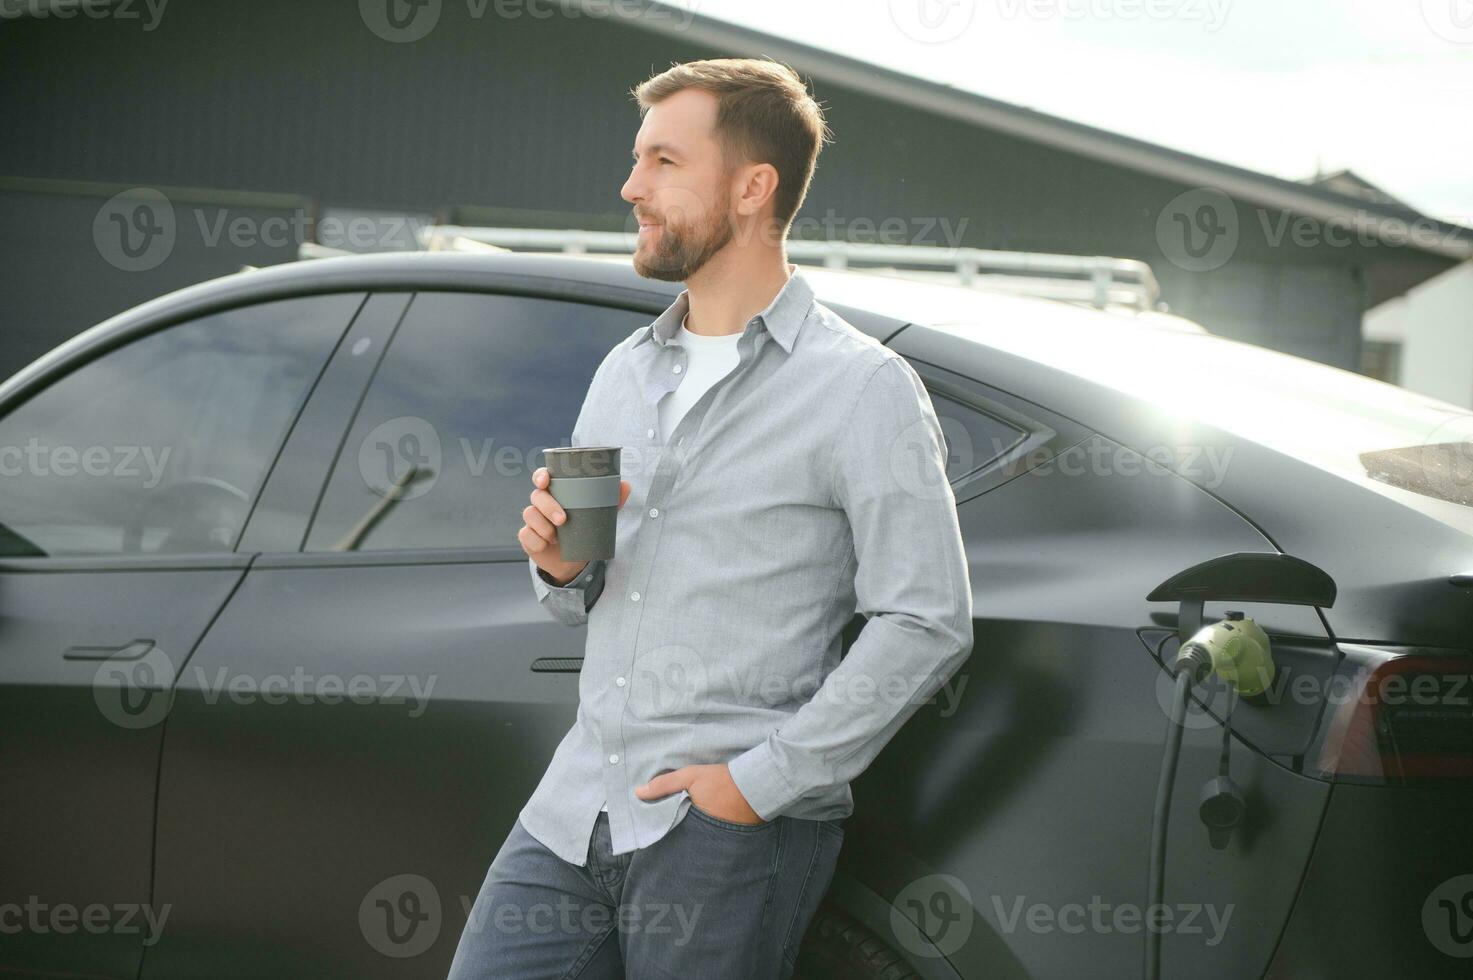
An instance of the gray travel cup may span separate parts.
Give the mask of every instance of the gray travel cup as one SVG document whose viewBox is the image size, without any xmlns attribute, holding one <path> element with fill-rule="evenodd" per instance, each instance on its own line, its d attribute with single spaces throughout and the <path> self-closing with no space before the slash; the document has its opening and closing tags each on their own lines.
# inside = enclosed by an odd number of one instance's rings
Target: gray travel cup
<svg viewBox="0 0 1473 980">
<path fill-rule="evenodd" d="M 550 478 L 548 490 L 566 514 L 565 523 L 556 526 L 562 559 L 570 561 L 587 561 L 614 558 L 620 486 L 620 446 L 581 446 L 544 449 L 543 456 Z"/>
</svg>

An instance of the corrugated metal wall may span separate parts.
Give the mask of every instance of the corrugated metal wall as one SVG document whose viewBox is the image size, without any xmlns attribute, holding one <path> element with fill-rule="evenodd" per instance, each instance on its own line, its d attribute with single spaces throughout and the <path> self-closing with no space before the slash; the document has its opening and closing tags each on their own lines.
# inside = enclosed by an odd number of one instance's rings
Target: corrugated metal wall
<svg viewBox="0 0 1473 980">
<path fill-rule="evenodd" d="M 549 16 L 545 3 L 444 2 L 435 27 L 421 40 L 396 44 L 373 33 L 357 3 L 173 0 L 151 30 L 141 4 L 138 19 L 40 18 L 7 21 L 0 35 L 0 78 L 8 97 L 0 149 L 0 211 L 7 255 L 0 277 L 0 312 L 6 331 L 0 371 L 7 374 L 71 334 L 139 300 L 242 265 L 289 260 L 294 249 L 212 242 L 200 230 L 199 204 L 178 209 L 178 239 L 167 260 L 147 271 L 122 273 L 101 254 L 93 235 L 93 218 L 112 192 L 131 186 L 200 190 L 199 201 L 224 200 L 233 192 L 263 192 L 326 207 L 398 209 L 551 226 L 623 228 L 630 209 L 619 197 L 638 117 L 627 89 L 676 60 L 763 52 L 711 51 L 596 17 Z M 868 238 L 887 226 L 914 243 L 1133 256 L 1155 265 L 1173 307 L 1219 331 L 1353 367 L 1358 355 L 1362 264 L 1388 258 L 1359 248 L 1272 247 L 1245 214 L 1243 239 L 1226 272 L 1190 274 L 1170 266 L 1156 238 L 1156 215 L 1185 187 L 817 83 L 838 142 L 826 148 L 800 220 L 812 222 L 805 237 Z M 96 188 L 36 184 L 34 178 L 100 182 Z M 1410 252 L 1395 259 L 1410 266 L 1430 261 Z M 1284 274 L 1285 265 L 1315 270 Z"/>
</svg>

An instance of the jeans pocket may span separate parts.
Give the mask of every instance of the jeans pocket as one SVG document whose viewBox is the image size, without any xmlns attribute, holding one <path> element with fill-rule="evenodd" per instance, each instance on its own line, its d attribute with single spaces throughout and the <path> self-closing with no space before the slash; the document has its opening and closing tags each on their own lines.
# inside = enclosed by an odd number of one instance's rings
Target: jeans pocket
<svg viewBox="0 0 1473 980">
<path fill-rule="evenodd" d="M 821 820 L 815 822 L 811 853 L 793 907 L 793 916 L 789 923 L 783 943 L 783 957 L 789 972 L 794 968 L 802 941 L 815 914 L 832 881 L 844 833 L 840 821 Z"/>
<path fill-rule="evenodd" d="M 764 821 L 754 824 L 740 823 L 715 816 L 703 810 L 692 801 L 688 811 L 708 823 L 722 829 L 746 833 L 759 832 L 775 826 L 775 821 Z"/>
</svg>

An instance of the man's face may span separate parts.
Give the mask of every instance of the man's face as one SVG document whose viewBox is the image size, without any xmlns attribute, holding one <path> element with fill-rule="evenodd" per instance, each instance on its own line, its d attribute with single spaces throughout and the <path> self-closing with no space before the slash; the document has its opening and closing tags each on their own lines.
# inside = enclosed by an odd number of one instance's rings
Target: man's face
<svg viewBox="0 0 1473 980">
<path fill-rule="evenodd" d="M 731 174 L 727 172 L 714 130 L 717 105 L 716 96 L 699 89 L 686 89 L 649 108 L 635 139 L 633 167 L 620 195 L 631 204 L 640 229 L 633 264 L 640 276 L 667 281 L 686 281 L 733 239 L 735 218 L 731 213 Z"/>
</svg>

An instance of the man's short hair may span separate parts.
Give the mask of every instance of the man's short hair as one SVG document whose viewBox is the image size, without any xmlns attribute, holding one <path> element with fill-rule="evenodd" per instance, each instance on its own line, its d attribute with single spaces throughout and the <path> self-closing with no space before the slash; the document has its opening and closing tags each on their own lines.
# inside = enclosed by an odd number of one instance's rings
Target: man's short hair
<svg viewBox="0 0 1473 980">
<path fill-rule="evenodd" d="M 774 220 L 786 231 L 804 199 L 823 143 L 832 140 L 822 110 L 794 69 L 769 59 L 727 58 L 677 63 L 631 90 L 642 115 L 651 107 L 683 89 L 696 88 L 711 92 L 718 100 L 716 131 L 728 172 L 747 162 L 767 162 L 777 171 L 779 181 L 774 200 Z"/>
</svg>

